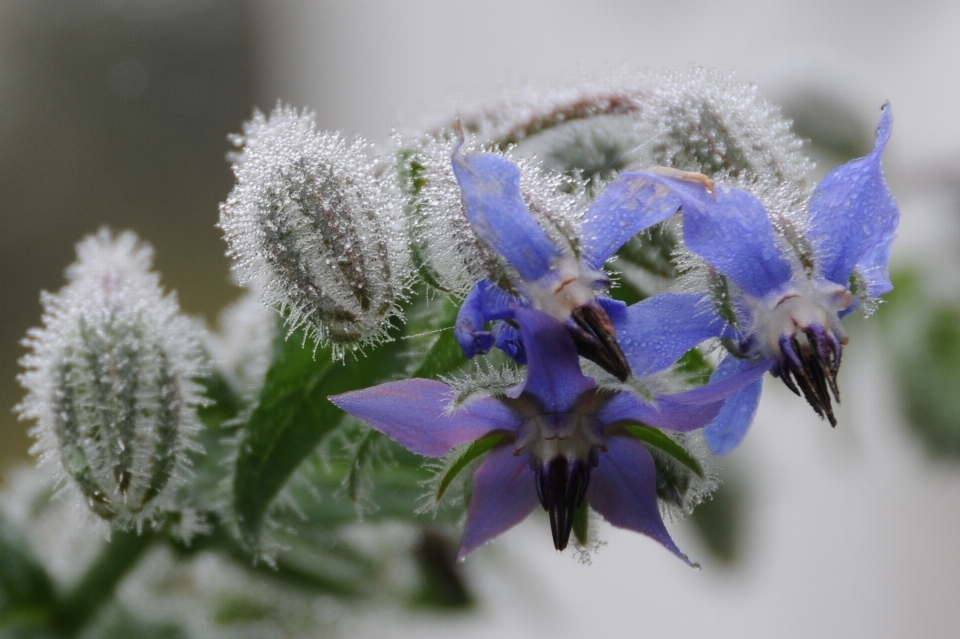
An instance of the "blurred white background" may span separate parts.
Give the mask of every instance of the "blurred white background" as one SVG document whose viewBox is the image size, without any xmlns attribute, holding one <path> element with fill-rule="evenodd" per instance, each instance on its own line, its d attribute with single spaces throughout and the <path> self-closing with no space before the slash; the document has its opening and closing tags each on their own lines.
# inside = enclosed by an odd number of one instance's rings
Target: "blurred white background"
<svg viewBox="0 0 960 639">
<path fill-rule="evenodd" d="M 856 325 L 841 377 L 844 399 L 835 431 L 775 380 L 768 378 L 758 418 L 744 446 L 723 463 L 736 466 L 746 484 L 748 508 L 742 561 L 729 567 L 714 563 L 685 524 L 672 525 L 681 547 L 704 566 L 694 573 L 650 540 L 604 526 L 600 535 L 607 543 L 586 567 L 552 549 L 544 520 L 533 518 L 468 559 L 465 567 L 481 594 L 480 611 L 462 618 L 380 618 L 359 622 L 355 632 L 372 636 L 553 637 L 595 636 L 718 637 L 952 637 L 960 633 L 960 547 L 960 467 L 930 461 L 902 424 L 889 362 L 882 352 L 874 321 Z M 883 163 L 904 215 L 894 261 L 935 266 L 947 283 L 956 280 L 957 231 L 952 201 L 929 192 L 938 177 L 957 174 L 952 160 L 960 148 L 960 120 L 955 114 L 960 95 L 960 4 L 952 2 L 698 1 L 677 2 L 532 0 L 471 2 L 447 0 L 316 2 L 287 0 L 262 3 L 258 9 L 264 45 L 256 63 L 264 95 L 316 110 L 320 126 L 382 141 L 393 127 L 405 127 L 526 85 L 554 85 L 625 68 L 672 68 L 698 65 L 735 71 L 741 80 L 757 82 L 766 98 L 802 104 L 805 90 L 827 93 L 874 127 L 884 100 L 893 104 L 896 126 Z"/>
</svg>

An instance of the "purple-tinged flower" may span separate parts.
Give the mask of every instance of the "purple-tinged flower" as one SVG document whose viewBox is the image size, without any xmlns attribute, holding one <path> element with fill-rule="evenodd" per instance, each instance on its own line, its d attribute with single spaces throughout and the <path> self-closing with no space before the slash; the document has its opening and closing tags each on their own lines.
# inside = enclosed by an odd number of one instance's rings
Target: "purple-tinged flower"
<svg viewBox="0 0 960 639">
<path fill-rule="evenodd" d="M 625 348 L 618 338 L 621 328 L 629 329 L 631 323 L 652 324 L 660 317 L 651 315 L 654 307 L 644 306 L 632 311 L 620 302 L 597 294 L 609 288 L 610 280 L 602 270 L 603 264 L 617 249 L 637 232 L 667 218 L 677 210 L 673 202 L 659 208 L 651 197 L 652 207 L 640 208 L 638 198 L 632 187 L 615 186 L 604 191 L 585 214 L 576 246 L 555 244 L 538 224 L 527 208 L 520 185 L 520 172 L 515 164 L 499 156 L 487 153 L 463 155 L 458 144 L 452 158 L 454 172 L 460 187 L 465 212 L 476 233 L 499 253 L 516 272 L 511 284 L 519 296 L 510 295 L 496 283 L 486 279 L 479 281 L 465 299 L 457 318 L 456 333 L 458 341 L 468 358 L 497 346 L 521 364 L 525 362 L 524 348 L 520 334 L 513 323 L 515 307 L 526 306 L 540 310 L 563 323 L 572 335 L 579 353 L 623 380 L 630 376 L 632 367 L 640 366 L 647 372 L 653 372 L 638 353 Z M 686 309 L 694 298 L 677 301 Z M 496 322 L 489 331 L 484 324 Z"/>
<path fill-rule="evenodd" d="M 330 397 L 332 402 L 418 454 L 437 457 L 447 454 L 455 446 L 495 435 L 502 436 L 473 476 L 473 489 L 459 554 L 461 558 L 526 518 L 539 502 L 549 514 L 555 547 L 561 551 L 568 543 L 575 512 L 586 502 L 612 524 L 648 535 L 688 562 L 669 536 L 658 508 L 654 458 L 636 434 L 636 427 L 682 432 L 698 429 L 717 415 L 727 397 L 760 376 L 763 371 L 751 371 L 686 392 L 658 397 L 654 403 L 646 402 L 633 393 L 598 389 L 594 380 L 581 374 L 575 342 L 563 325 L 542 312 L 519 306 L 515 311 L 527 352 L 528 372 L 524 385 L 500 397 L 484 397 L 452 409 L 449 403 L 452 389 L 441 381 L 409 379 Z"/>
<path fill-rule="evenodd" d="M 798 395 L 802 394 L 817 413 L 836 425 L 830 395 L 839 402 L 837 379 L 843 346 L 848 340 L 840 318 L 893 289 L 886 268 L 900 213 L 883 177 L 880 158 L 890 135 L 891 113 L 888 105 L 883 112 L 875 147 L 869 155 L 835 168 L 815 189 L 810 199 L 804 233 L 785 223 L 775 227 L 765 207 L 753 195 L 698 175 L 675 172 L 622 174 L 610 188 L 622 191 L 633 189 L 639 194 L 638 203 L 657 211 L 682 207 L 684 245 L 711 265 L 721 294 L 713 297 L 728 326 L 715 335 L 725 338 L 732 356 L 725 359 L 714 374 L 715 380 L 753 368 L 769 370 Z M 709 445 L 716 454 L 728 453 L 741 442 L 758 404 L 762 380 L 733 395 L 718 418 L 704 430 Z M 702 314 L 684 322 L 690 331 L 716 325 L 716 315 Z"/>
</svg>

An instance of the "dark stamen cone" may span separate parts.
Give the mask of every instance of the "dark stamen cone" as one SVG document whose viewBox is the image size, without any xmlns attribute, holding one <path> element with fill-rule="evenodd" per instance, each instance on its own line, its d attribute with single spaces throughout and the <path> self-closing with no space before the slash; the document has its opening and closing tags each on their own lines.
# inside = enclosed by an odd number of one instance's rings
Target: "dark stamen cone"
<svg viewBox="0 0 960 639">
<path fill-rule="evenodd" d="M 589 482 L 590 466 L 576 461 L 570 463 L 566 457 L 561 456 L 547 462 L 538 469 L 536 479 L 538 494 L 542 505 L 549 515 L 555 548 L 560 551 L 564 550 L 568 544 L 573 525 L 575 512 L 582 505 Z"/>
<path fill-rule="evenodd" d="M 840 397 L 836 376 L 839 370 L 839 349 L 829 343 L 829 339 L 821 327 L 811 327 L 804 330 L 802 334 L 782 337 L 780 341 L 781 357 L 779 364 L 779 375 L 784 382 L 794 393 L 803 395 L 814 410 L 822 418 L 826 418 L 833 427 L 837 422 L 833 412 L 831 396 L 839 403 Z"/>
<path fill-rule="evenodd" d="M 629 379 L 631 372 L 630 367 L 618 343 L 615 331 L 606 312 L 597 304 L 588 304 L 575 309 L 570 314 L 576 326 L 568 326 L 576 344 L 578 353 L 582 356 L 596 363 L 622 381 Z"/>
</svg>

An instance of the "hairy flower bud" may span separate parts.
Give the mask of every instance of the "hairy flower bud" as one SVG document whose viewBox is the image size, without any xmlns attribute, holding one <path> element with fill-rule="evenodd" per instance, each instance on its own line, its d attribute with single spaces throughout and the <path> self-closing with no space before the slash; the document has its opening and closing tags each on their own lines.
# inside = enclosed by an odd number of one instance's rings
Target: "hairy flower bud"
<svg viewBox="0 0 960 639">
<path fill-rule="evenodd" d="M 472 227 L 464 209 L 461 192 L 451 162 L 451 155 L 457 142 L 456 134 L 451 130 L 413 140 L 395 140 L 400 147 L 397 156 L 397 170 L 414 263 L 420 276 L 430 285 L 445 291 L 463 294 L 478 280 L 485 278 L 509 288 L 512 271 L 509 265 Z M 551 240 L 560 245 L 575 245 L 579 219 L 587 203 L 581 192 L 559 174 L 544 167 L 538 162 L 522 158 L 516 163 L 521 174 L 522 197 L 530 213 Z M 476 144 L 466 143 L 466 149 L 477 151 Z"/>
<path fill-rule="evenodd" d="M 397 301 L 403 292 L 409 269 L 405 236 L 398 208 L 390 203 L 375 174 L 374 164 L 367 156 L 365 142 L 349 145 L 337 134 L 316 131 L 313 115 L 278 106 L 269 118 L 258 112 L 234 141 L 242 149 L 233 167 L 238 182 L 221 209 L 221 223 L 239 281 L 243 284 L 258 282 L 264 287 L 261 301 L 286 313 L 290 329 L 304 327 L 311 337 L 340 345 L 358 346 L 384 338 L 390 318 L 398 314 Z"/>
<path fill-rule="evenodd" d="M 105 229 L 81 242 L 77 248 L 78 260 L 66 270 L 68 284 L 56 294 L 43 293 L 43 327 L 31 329 L 24 343 L 31 351 L 20 361 L 25 370 L 18 378 L 28 393 L 17 409 L 22 419 L 36 419 L 32 432 L 41 464 L 53 464 L 56 474 L 77 490 L 94 513 L 123 527 L 142 524 L 174 506 L 174 492 L 187 473 L 185 453 L 198 426 L 195 410 L 202 400 L 194 380 L 202 368 L 199 324 L 181 315 L 175 297 L 161 292 L 158 275 L 149 271 L 153 251 L 128 232 L 114 238 Z"/>
</svg>

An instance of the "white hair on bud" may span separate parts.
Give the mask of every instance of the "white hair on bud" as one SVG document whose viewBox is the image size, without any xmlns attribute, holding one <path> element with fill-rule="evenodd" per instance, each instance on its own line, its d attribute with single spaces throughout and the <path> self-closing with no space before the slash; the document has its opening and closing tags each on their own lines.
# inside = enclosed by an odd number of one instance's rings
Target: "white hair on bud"
<svg viewBox="0 0 960 639">
<path fill-rule="evenodd" d="M 196 409 L 205 402 L 195 378 L 204 372 L 201 324 L 181 314 L 175 296 L 161 291 L 158 274 L 150 271 L 153 250 L 128 231 L 115 236 L 105 229 L 77 244 L 77 261 L 66 270 L 68 283 L 57 294 L 42 293 L 42 327 L 31 329 L 23 343 L 30 350 L 20 361 L 25 370 L 17 377 L 28 393 L 16 409 L 21 419 L 37 421 L 30 431 L 36 442 L 32 450 L 63 486 L 96 514 L 121 528 L 139 528 L 173 510 L 183 510 L 176 491 L 190 476 L 186 450 L 199 448 L 193 438 L 199 427 Z"/>
<path fill-rule="evenodd" d="M 456 141 L 453 131 L 444 131 L 408 141 L 396 135 L 400 197 L 404 199 L 404 211 L 416 268 L 423 279 L 436 288 L 455 294 L 464 294 L 481 278 L 504 283 L 512 268 L 474 232 L 463 208 L 460 189 L 453 172 L 451 158 Z M 479 147 L 473 138 L 465 142 L 464 154 L 492 153 L 516 164 L 521 174 L 520 185 L 523 198 L 529 212 L 552 241 L 559 247 L 576 246 L 579 222 L 588 204 L 581 185 L 535 159 L 504 152 L 495 147 Z"/>
<path fill-rule="evenodd" d="M 278 105 L 268 118 L 258 111 L 244 126 L 243 134 L 232 138 L 241 151 L 233 155 L 236 185 L 221 207 L 220 225 L 228 244 L 228 255 L 234 258 L 234 271 L 241 284 L 260 283 L 262 303 L 284 313 L 291 332 L 302 327 L 309 337 L 321 343 L 332 342 L 337 355 L 385 339 L 391 318 L 399 316 L 398 302 L 409 280 L 409 257 L 401 213 L 376 174 L 375 162 L 368 157 L 369 146 L 361 140 L 349 145 L 339 134 L 316 131 L 313 114 Z"/>
</svg>

